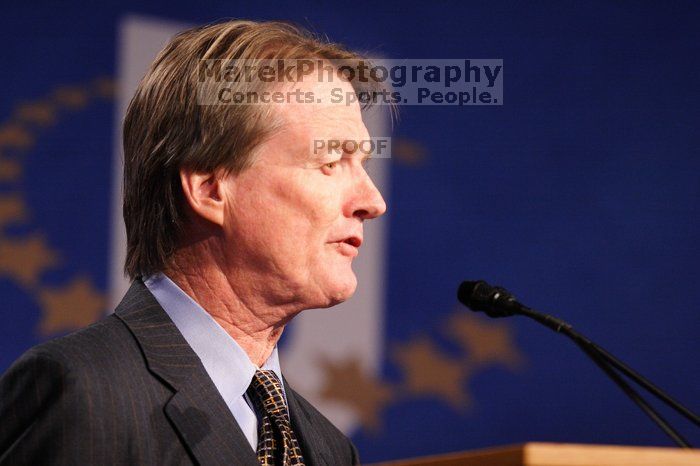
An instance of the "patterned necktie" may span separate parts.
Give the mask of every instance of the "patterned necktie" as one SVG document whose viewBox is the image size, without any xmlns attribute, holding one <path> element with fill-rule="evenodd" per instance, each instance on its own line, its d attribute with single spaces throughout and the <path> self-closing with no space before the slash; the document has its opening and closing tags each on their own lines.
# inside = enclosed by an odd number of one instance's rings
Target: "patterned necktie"
<svg viewBox="0 0 700 466">
<path fill-rule="evenodd" d="M 292 430 L 288 411 L 280 381 L 272 370 L 257 370 L 248 389 L 248 393 L 256 408 L 263 418 L 259 429 L 259 436 L 257 450 L 258 459 L 262 466 L 273 466 L 277 465 L 288 466 L 295 465 L 304 466 L 304 460 L 296 436 Z"/>
</svg>

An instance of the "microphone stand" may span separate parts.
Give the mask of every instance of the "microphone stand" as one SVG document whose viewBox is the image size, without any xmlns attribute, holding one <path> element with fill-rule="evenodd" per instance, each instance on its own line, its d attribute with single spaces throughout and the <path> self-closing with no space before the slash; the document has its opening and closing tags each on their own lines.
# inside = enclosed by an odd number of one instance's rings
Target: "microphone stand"
<svg viewBox="0 0 700 466">
<path fill-rule="evenodd" d="M 579 344 L 579 346 L 621 389 L 624 393 L 638 405 L 651 419 L 655 423 L 678 445 L 683 448 L 693 448 L 653 407 L 630 386 L 618 373 L 613 370 L 604 358 L 592 348 Z"/>
<path fill-rule="evenodd" d="M 691 448 L 690 444 L 643 398 L 614 370 L 616 369 L 628 377 L 659 399 L 695 424 L 700 426 L 700 418 L 642 376 L 630 368 L 601 347 L 597 345 L 581 334 L 574 330 L 572 326 L 564 321 L 553 316 L 541 313 L 525 306 L 520 305 L 515 313 L 529 317 L 557 332 L 565 335 L 574 341 L 622 390 L 633 401 L 679 446 L 685 448 Z"/>
</svg>

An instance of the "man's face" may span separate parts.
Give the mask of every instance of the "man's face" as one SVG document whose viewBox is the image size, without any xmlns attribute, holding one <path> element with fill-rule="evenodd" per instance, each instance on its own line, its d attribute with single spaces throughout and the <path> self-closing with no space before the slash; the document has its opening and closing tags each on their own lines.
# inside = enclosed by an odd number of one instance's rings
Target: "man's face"
<svg viewBox="0 0 700 466">
<path fill-rule="evenodd" d="M 365 170 L 367 154 L 360 152 L 349 154 L 324 150 L 314 151 L 313 141 L 345 140 L 358 141 L 369 139 L 358 104 L 330 103 L 330 93 L 333 88 L 342 89 L 343 95 L 353 91 L 351 85 L 337 79 L 331 83 L 322 83 L 309 79 L 294 86 L 303 92 L 312 91 L 323 103 L 293 103 L 274 104 L 272 110 L 282 122 L 281 129 L 260 147 L 253 166 L 236 175 L 230 175 L 224 182 L 226 205 L 224 230 L 226 262 L 241 280 L 249 279 L 260 287 L 260 294 L 269 293 L 270 301 L 285 301 L 299 304 L 301 308 L 324 307 L 339 303 L 350 297 L 356 288 L 357 281 L 351 266 L 363 239 L 363 221 L 382 215 L 386 209 L 385 202 Z"/>
</svg>

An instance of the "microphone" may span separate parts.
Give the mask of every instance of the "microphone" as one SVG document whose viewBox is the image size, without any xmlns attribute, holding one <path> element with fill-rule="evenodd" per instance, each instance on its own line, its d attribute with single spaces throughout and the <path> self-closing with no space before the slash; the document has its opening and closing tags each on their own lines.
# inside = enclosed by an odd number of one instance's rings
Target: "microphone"
<svg viewBox="0 0 700 466">
<path fill-rule="evenodd" d="M 691 448 L 687 441 L 669 425 L 667 421 L 648 404 L 621 376 L 615 369 L 625 375 L 695 424 L 700 426 L 700 418 L 660 389 L 605 350 L 574 330 L 572 326 L 564 321 L 553 316 L 541 313 L 518 302 L 512 294 L 500 286 L 492 286 L 482 280 L 477 281 L 465 281 L 460 284 L 457 294 L 458 300 L 473 311 L 482 312 L 493 318 L 499 318 L 517 315 L 524 315 L 541 323 L 549 328 L 570 338 L 626 393 L 675 443 L 684 448 Z"/>
<path fill-rule="evenodd" d="M 507 317 L 518 314 L 532 318 L 558 332 L 565 330 L 572 330 L 572 326 L 565 322 L 555 317 L 537 312 L 518 302 L 512 294 L 502 287 L 490 285 L 482 280 L 477 281 L 463 281 L 459 287 L 457 296 L 459 301 L 473 311 L 484 311 L 489 317 L 496 318 Z M 585 337 L 580 336 L 587 343 L 591 343 Z"/>
<path fill-rule="evenodd" d="M 492 318 L 507 317 L 518 313 L 523 306 L 515 300 L 515 298 L 503 288 L 499 287 L 493 287 L 481 280 L 479 281 L 465 281 L 460 284 L 458 291 L 458 300 L 471 309 L 475 311 L 483 311 Z"/>
</svg>

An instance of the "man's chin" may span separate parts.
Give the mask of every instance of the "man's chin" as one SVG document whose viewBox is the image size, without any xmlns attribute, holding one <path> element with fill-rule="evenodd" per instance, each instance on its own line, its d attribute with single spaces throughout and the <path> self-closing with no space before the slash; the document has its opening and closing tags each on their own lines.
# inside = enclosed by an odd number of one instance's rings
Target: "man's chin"
<svg viewBox="0 0 700 466">
<path fill-rule="evenodd" d="M 336 279 L 330 288 L 331 292 L 327 293 L 328 300 L 327 304 L 323 306 L 325 308 L 334 306 L 348 300 L 354 294 L 357 287 L 357 280 L 353 272 L 346 279 L 341 281 L 336 278 Z"/>
</svg>

